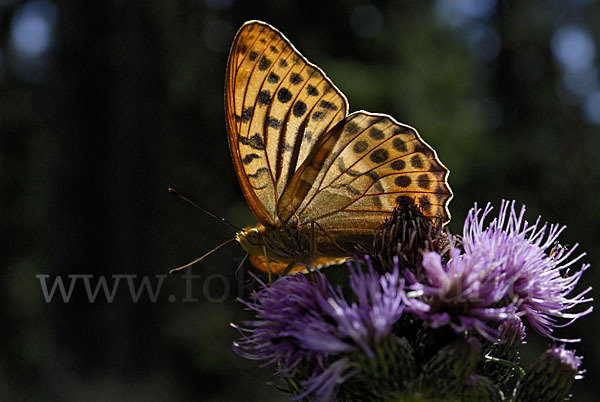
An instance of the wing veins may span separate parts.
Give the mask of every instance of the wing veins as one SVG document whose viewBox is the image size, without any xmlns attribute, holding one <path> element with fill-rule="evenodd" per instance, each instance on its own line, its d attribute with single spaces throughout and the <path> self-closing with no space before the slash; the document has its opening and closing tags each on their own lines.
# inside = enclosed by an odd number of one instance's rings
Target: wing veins
<svg viewBox="0 0 600 402">
<path fill-rule="evenodd" d="M 304 118 L 299 128 L 298 135 L 296 136 L 287 174 L 286 182 L 284 187 L 288 185 L 292 178 L 296 170 L 298 160 L 304 139 L 306 128 L 310 122 L 310 117 L 312 113 L 318 104 L 318 100 L 306 114 L 306 118 Z M 310 80 L 314 75 L 319 73 L 316 69 L 313 69 L 309 77 L 305 80 L 306 84 L 302 86 L 302 88 L 299 93 L 300 95 Z M 321 84 L 325 80 L 322 77 L 317 86 Z M 311 146 L 308 143 L 307 146 Z"/>
<path fill-rule="evenodd" d="M 338 151 L 332 159 L 332 162 L 328 168 L 323 172 L 323 175 L 320 180 L 316 191 L 311 195 L 310 199 L 306 202 L 304 206 L 297 211 L 297 215 L 301 215 L 305 210 L 312 202 L 317 195 L 317 194 L 321 192 L 322 188 L 323 181 L 325 180 L 327 173 L 339 156 L 347 146 L 359 136 L 376 123 L 372 123 L 364 129 L 358 132 Z M 343 120 L 339 121 L 343 123 Z M 338 176 L 334 181 L 337 180 Z M 353 118 L 351 121 L 355 119 Z"/>
<path fill-rule="evenodd" d="M 336 181 L 345 174 L 360 161 L 372 152 L 369 152 L 359 158 L 352 164 L 346 168 L 325 187 L 319 187 L 311 197 L 310 201 L 297 213 L 301 214 L 304 210 L 317 195 L 328 188 L 337 188 L 333 186 Z M 373 183 L 368 187 L 367 191 L 380 179 L 391 175 L 403 173 L 409 173 L 428 172 L 428 170 L 416 170 L 404 171 L 404 170 L 397 173 L 392 173 L 382 176 L 378 179 L 373 181 Z M 373 123 L 364 130 L 360 132 L 341 149 L 334 160 L 345 150 L 352 141 L 376 123 Z M 352 183 L 366 174 L 378 168 L 382 164 L 379 164 L 368 170 L 353 178 L 348 184 Z M 420 151 L 414 151 L 400 156 L 384 163 L 389 163 L 404 158 L 410 155 L 418 153 Z M 380 146 L 384 143 L 395 138 L 392 135 L 391 137 L 380 142 L 374 149 Z M 321 183 L 333 165 L 333 162 L 327 169 L 324 174 Z M 418 141 L 418 138 L 414 138 L 406 142 L 408 143 Z M 386 130 L 391 126 L 395 125 L 393 122 L 384 129 Z M 356 199 L 360 199 L 367 192 L 365 192 Z M 445 182 L 444 180 L 440 181 L 436 180 L 435 182 Z"/>
<path fill-rule="evenodd" d="M 267 29 L 264 25 L 260 25 L 261 31 L 257 32 L 257 36 L 250 47 L 248 47 L 248 50 L 251 49 L 258 40 L 259 36 Z M 247 93 L 248 91 L 249 85 L 244 85 L 244 94 L 242 104 L 242 108 L 241 113 L 243 113 L 245 104 L 244 105 L 244 101 L 247 97 Z M 237 84 L 237 77 L 239 70 L 242 66 L 243 62 L 246 58 L 246 53 L 244 57 L 238 67 L 236 67 L 236 71 L 235 78 L 233 82 Z M 252 66 L 252 70 L 250 72 L 246 81 L 248 83 L 258 63 L 254 62 Z M 241 119 L 238 123 L 238 133 L 241 132 L 241 128 L 243 123 Z M 248 127 L 250 127 L 254 114 L 253 114 L 248 122 Z M 246 36 L 247 36 L 253 31 L 249 31 Z M 237 86 L 234 85 L 234 89 L 237 89 Z M 264 49 L 261 54 L 264 55 Z M 259 56 L 255 59 L 259 60 Z"/>
<path fill-rule="evenodd" d="M 267 149 L 268 139 L 267 131 L 263 130 L 264 154 L 270 178 L 273 184 L 274 199 L 277 200 L 277 182 L 270 167 Z M 252 103 L 253 112 L 248 123 L 248 130 L 249 132 L 257 109 L 258 101 L 258 97 L 255 97 L 253 105 Z M 258 33 L 253 45 L 258 41 L 260 36 L 266 31 L 269 32 L 268 27 L 260 25 L 263 29 Z M 248 76 L 248 82 L 254 73 L 259 63 L 260 62 L 254 62 L 250 73 Z M 268 45 L 265 42 L 265 46 L 259 56 L 255 59 L 260 61 L 261 57 L 265 57 L 266 50 Z M 244 99 L 246 99 L 248 89 L 251 85 L 245 85 L 244 95 Z M 269 73 L 267 73 L 261 84 L 260 88 L 263 88 L 265 80 L 267 79 Z M 269 38 L 269 44 L 272 44 L 274 41 L 279 39 L 277 36 L 276 39 Z M 272 62 L 268 70 L 270 72 L 274 64 Z M 242 112 L 246 108 L 242 104 Z M 263 123 L 263 128 L 267 120 L 267 118 Z M 240 128 L 242 123 L 240 120 Z"/>
<path fill-rule="evenodd" d="M 276 176 L 277 182 L 281 176 L 282 171 L 283 155 L 282 151 L 283 147 L 282 143 L 285 144 L 285 136 L 280 133 L 278 141 L 277 151 Z M 287 128 L 287 124 L 289 121 L 293 108 L 294 104 L 300 95 L 301 91 L 299 91 L 294 98 L 289 100 L 290 107 L 287 109 L 285 117 L 282 125 Z M 282 83 L 291 73 L 293 68 L 290 68 L 284 79 L 281 80 Z M 298 73 L 303 73 L 308 66 L 308 64 L 305 64 L 302 68 Z M 287 129 L 285 132 L 287 133 Z"/>
</svg>

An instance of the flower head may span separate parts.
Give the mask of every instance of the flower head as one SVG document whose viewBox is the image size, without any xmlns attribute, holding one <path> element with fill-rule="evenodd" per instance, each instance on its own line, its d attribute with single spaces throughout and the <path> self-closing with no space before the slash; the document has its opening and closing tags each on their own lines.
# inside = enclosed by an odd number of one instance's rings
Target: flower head
<svg viewBox="0 0 600 402">
<path fill-rule="evenodd" d="M 321 366 L 328 353 L 332 354 L 349 351 L 353 347 L 341 339 L 335 326 L 323 317 L 321 305 L 329 296 L 331 291 L 330 285 L 322 274 L 316 272 L 314 282 L 310 282 L 304 275 L 300 274 L 280 278 L 269 286 L 261 282 L 262 288 L 252 294 L 251 301 L 241 301 L 247 308 L 256 312 L 256 319 L 245 323 L 247 328 L 235 326 L 241 332 L 243 337 L 241 341 L 234 343 L 234 350 L 243 357 L 256 360 L 265 360 L 266 364 L 279 363 L 279 374 L 292 375 L 300 364 L 310 362 Z"/>
<path fill-rule="evenodd" d="M 497 329 L 500 322 L 515 313 L 515 307 L 498 304 L 508 290 L 508 284 L 497 281 L 493 271 L 495 266 L 489 266 L 486 261 L 477 254 L 473 255 L 461 255 L 456 248 L 451 253 L 452 258 L 448 264 L 443 265 L 440 256 L 434 252 L 426 253 L 423 258 L 423 266 L 426 283 L 421 283 L 407 270 L 403 271 L 411 290 L 407 302 L 410 311 L 420 318 L 427 321 L 435 328 L 445 325 L 449 325 L 458 333 L 473 328 L 486 338 L 492 341 L 496 339 L 499 333 Z"/>
<path fill-rule="evenodd" d="M 501 206 L 499 216 L 484 230 L 484 221 L 492 209 L 489 204 L 483 212 L 475 206 L 469 213 L 464 228 L 462 253 L 457 249 L 451 250 L 451 260 L 443 265 L 440 255 L 434 252 L 425 253 L 423 260 L 424 280 L 420 280 L 409 270 L 405 270 L 404 274 L 413 292 L 408 294 L 409 310 L 435 327 L 449 325 L 458 332 L 473 328 L 492 341 L 498 334 L 497 328 L 499 322 L 513 315 L 526 317 L 529 323 L 540 333 L 553 339 L 552 333 L 555 327 L 559 326 L 558 319 L 574 320 L 592 311 L 592 307 L 577 313 L 566 312 L 572 308 L 591 299 L 583 298 L 590 288 L 573 297 L 568 297 L 588 265 L 569 275 L 568 268 L 585 254 L 568 261 L 576 246 L 567 251 L 563 248 L 551 253 L 551 248 L 564 228 L 557 225 L 539 225 L 539 219 L 531 226 L 523 219 L 525 207 L 517 214 L 513 204 L 505 201 Z"/>
<path fill-rule="evenodd" d="M 568 249 L 555 247 L 559 235 L 567 227 L 556 225 L 540 224 L 540 218 L 531 226 L 524 219 L 525 207 L 522 206 L 519 213 L 515 210 L 515 202 L 502 201 L 498 218 L 493 219 L 487 229 L 483 230 L 483 222 L 492 209 L 489 203 L 483 212 L 475 206 L 470 212 L 465 223 L 463 243 L 465 255 L 481 253 L 488 263 L 497 265 L 494 274 L 498 275 L 499 281 L 509 285 L 510 289 L 504 296 L 504 304 L 516 307 L 519 316 L 524 316 L 536 331 L 555 340 L 560 340 L 551 335 L 555 327 L 566 326 L 574 320 L 591 312 L 591 306 L 583 311 L 575 313 L 567 312 L 578 305 L 592 300 L 583 296 L 592 289 L 589 287 L 575 296 L 570 296 L 582 275 L 589 265 L 585 263 L 579 271 L 569 272 L 569 267 L 583 257 L 585 252 L 569 260 L 577 245 Z M 560 324 L 558 319 L 567 319 L 567 323 Z"/>
<path fill-rule="evenodd" d="M 254 293 L 250 302 L 241 301 L 251 310 L 256 311 L 256 320 L 246 322 L 244 327 L 235 326 L 243 336 L 242 340 L 234 344 L 234 351 L 249 359 L 265 360 L 266 364 L 277 363 L 279 367 L 278 374 L 289 377 L 294 376 L 299 369 L 311 371 L 304 379 L 302 397 L 313 394 L 320 400 L 330 400 L 337 387 L 347 379 L 357 374 L 356 364 L 352 365 L 350 357 L 354 355 L 365 355 L 371 359 L 376 359 L 376 349 L 391 333 L 393 325 L 399 320 L 404 309 L 401 279 L 397 267 L 394 272 L 381 275 L 375 272 L 367 257 L 368 271 L 363 272 L 358 262 L 353 268 L 350 264 L 350 284 L 355 302 L 347 301 L 340 288 L 333 288 L 324 275 L 317 271 L 312 273 L 313 281 L 301 274 L 283 277 L 270 285 L 262 284 L 262 289 Z"/>
</svg>

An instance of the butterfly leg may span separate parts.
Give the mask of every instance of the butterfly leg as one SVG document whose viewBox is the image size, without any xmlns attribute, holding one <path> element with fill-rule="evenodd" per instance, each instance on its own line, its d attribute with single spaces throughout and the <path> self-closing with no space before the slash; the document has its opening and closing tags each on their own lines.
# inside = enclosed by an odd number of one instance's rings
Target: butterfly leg
<svg viewBox="0 0 600 402">
<path fill-rule="evenodd" d="M 315 256 L 317 249 L 316 239 L 315 232 L 315 221 L 311 221 L 310 241 L 309 250 L 311 257 Z"/>
<path fill-rule="evenodd" d="M 296 264 L 296 262 L 290 262 L 283 271 L 281 275 L 284 276 L 288 275 L 291 271 L 292 269 Z"/>
<path fill-rule="evenodd" d="M 265 258 L 266 263 L 268 270 L 268 275 L 269 285 L 272 281 L 272 277 L 271 275 L 272 271 L 270 266 L 269 259 L 267 253 L 266 246 L 267 245 L 263 244 L 263 254 Z"/>
<path fill-rule="evenodd" d="M 352 253 L 341 246 L 335 241 L 319 223 L 315 221 L 311 221 L 311 224 L 315 224 L 332 243 L 339 249 L 344 253 L 348 254 L 348 255 L 352 254 Z"/>
</svg>

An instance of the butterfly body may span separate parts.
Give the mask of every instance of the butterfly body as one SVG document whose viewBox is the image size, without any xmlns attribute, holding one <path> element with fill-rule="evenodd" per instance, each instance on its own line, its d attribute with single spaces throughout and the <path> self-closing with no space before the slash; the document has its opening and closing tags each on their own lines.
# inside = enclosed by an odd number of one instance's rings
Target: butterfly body
<svg viewBox="0 0 600 402">
<path fill-rule="evenodd" d="M 379 227 L 396 207 L 408 204 L 417 205 L 425 215 L 443 224 L 450 219 L 447 205 L 453 195 L 447 183 L 448 170 L 439 160 L 434 150 L 424 142 L 414 128 L 400 123 L 387 115 L 360 111 L 349 114 L 347 99 L 318 66 L 311 63 L 277 30 L 265 22 L 249 21 L 242 26 L 236 35 L 230 52 L 227 69 L 225 106 L 231 154 L 244 195 L 260 223 L 238 233 L 236 239 L 250 255 L 251 263 L 265 272 L 294 272 L 307 268 L 302 263 L 318 267 L 339 263 L 352 256 L 355 245 L 371 241 L 374 230 Z"/>
<path fill-rule="evenodd" d="M 290 262 L 303 260 L 310 252 L 310 240 L 307 234 L 295 229 L 279 227 L 267 228 L 261 224 L 255 226 L 246 228 L 236 234 L 236 239 L 240 244 L 250 255 L 265 254 L 270 260 L 290 263 Z"/>
<path fill-rule="evenodd" d="M 284 272 L 288 265 L 290 270 L 297 264 L 293 272 L 305 270 L 304 264 L 319 268 L 323 266 L 344 262 L 352 252 L 336 244 L 332 244 L 330 239 L 320 237 L 315 234 L 314 226 L 286 227 L 274 227 L 268 228 L 260 224 L 255 226 L 245 228 L 236 234 L 236 240 L 253 258 L 253 264 L 265 272 Z"/>
</svg>

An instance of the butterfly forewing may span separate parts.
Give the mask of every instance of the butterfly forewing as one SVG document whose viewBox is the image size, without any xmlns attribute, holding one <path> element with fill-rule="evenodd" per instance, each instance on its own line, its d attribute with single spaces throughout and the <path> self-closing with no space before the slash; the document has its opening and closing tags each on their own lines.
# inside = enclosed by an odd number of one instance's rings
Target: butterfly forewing
<svg viewBox="0 0 600 402">
<path fill-rule="evenodd" d="M 251 207 L 261 222 L 273 226 L 278 223 L 276 211 L 277 201 L 296 170 L 305 159 L 320 136 L 328 131 L 346 116 L 348 107 L 345 97 L 331 82 L 319 68 L 307 61 L 279 31 L 265 23 L 254 21 L 244 24 L 236 36 L 230 53 L 226 83 L 226 112 L 228 123 L 230 147 L 240 182 Z"/>
</svg>

